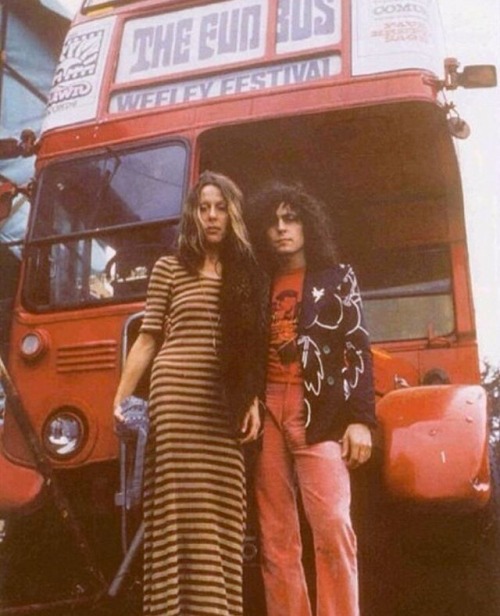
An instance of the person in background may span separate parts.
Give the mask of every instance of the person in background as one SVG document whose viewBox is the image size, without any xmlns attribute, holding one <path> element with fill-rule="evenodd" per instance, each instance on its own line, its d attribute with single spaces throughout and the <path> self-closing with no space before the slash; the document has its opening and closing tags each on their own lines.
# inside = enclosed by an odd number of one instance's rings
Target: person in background
<svg viewBox="0 0 500 616">
<path fill-rule="evenodd" d="M 273 616 L 310 616 L 312 612 L 301 559 L 302 552 L 297 501 L 298 487 L 313 535 L 316 568 L 317 616 L 355 616 L 359 615 L 356 539 L 351 523 L 349 470 L 364 464 L 371 456 L 371 428 L 376 425 L 371 353 L 359 289 L 353 269 L 348 265 L 338 263 L 325 207 L 299 185 L 272 182 L 255 195 L 248 208 L 249 226 L 255 250 L 271 276 L 271 317 L 267 375 L 266 406 L 262 447 L 256 465 L 256 496 L 261 537 L 262 568 L 268 615 Z"/>
<path fill-rule="evenodd" d="M 161 257 L 153 269 L 149 283 L 145 314 L 139 335 L 131 349 L 115 396 L 114 415 L 117 422 L 124 420 L 121 404 L 132 393 L 151 362 L 152 368 L 149 403 L 150 433 L 146 459 L 144 497 L 144 615 L 169 616 L 200 614 L 230 616 L 242 616 L 242 551 L 245 521 L 245 482 L 242 444 L 255 440 L 260 428 L 258 397 L 262 392 L 265 373 L 264 319 L 267 302 L 262 295 L 263 288 L 242 217 L 242 195 L 235 183 L 223 175 L 207 171 L 202 174 L 186 200 L 181 220 L 178 255 Z"/>
</svg>

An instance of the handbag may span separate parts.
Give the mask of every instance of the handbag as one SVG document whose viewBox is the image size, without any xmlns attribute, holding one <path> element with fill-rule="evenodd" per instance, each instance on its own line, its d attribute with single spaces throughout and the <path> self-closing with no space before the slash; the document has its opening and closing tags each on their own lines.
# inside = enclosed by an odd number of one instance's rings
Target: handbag
<svg viewBox="0 0 500 616">
<path fill-rule="evenodd" d="M 121 506 L 128 510 L 142 502 L 143 475 L 145 453 L 149 430 L 148 402 L 136 396 L 129 396 L 123 400 L 120 406 L 125 420 L 116 424 L 116 433 L 120 440 L 120 490 L 115 497 L 116 506 Z"/>
</svg>

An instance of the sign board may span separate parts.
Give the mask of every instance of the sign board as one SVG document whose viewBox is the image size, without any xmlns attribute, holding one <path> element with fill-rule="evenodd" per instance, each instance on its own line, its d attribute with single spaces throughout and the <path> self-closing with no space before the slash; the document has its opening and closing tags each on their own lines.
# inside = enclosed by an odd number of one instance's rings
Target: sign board
<svg viewBox="0 0 500 616">
<path fill-rule="evenodd" d="M 341 42 L 341 0 L 278 0 L 276 15 L 269 15 L 269 0 L 225 0 L 144 16 L 135 16 L 125 20 L 116 52 L 117 62 L 113 85 L 119 88 L 107 103 L 109 113 L 149 109 L 317 81 L 339 74 L 341 70 L 340 51 L 331 49 Z M 97 115 L 106 58 L 110 52 L 111 33 L 117 22 L 115 17 L 109 16 L 75 26 L 69 33 L 63 49 L 51 92 L 43 130 L 94 119 Z M 293 60 L 285 57 L 294 54 Z"/>
<path fill-rule="evenodd" d="M 352 76 L 371 74 L 402 69 L 426 69 L 438 75 L 442 72 L 443 44 L 440 16 L 436 0 L 352 0 Z"/>
<path fill-rule="evenodd" d="M 257 91 L 320 81 L 340 73 L 341 63 L 339 54 L 332 54 L 323 56 L 294 61 L 282 62 L 257 68 L 251 68 L 198 79 L 161 84 L 140 88 L 128 89 L 113 95 L 110 102 L 110 113 L 117 113 L 146 110 L 220 97 Z"/>
<path fill-rule="evenodd" d="M 42 132 L 54 127 L 76 123 L 92 119 L 96 117 L 106 59 L 109 51 L 112 30 L 116 20 L 111 16 L 79 25 L 71 29 L 64 43 L 50 93 L 45 117 L 42 128 Z"/>
</svg>

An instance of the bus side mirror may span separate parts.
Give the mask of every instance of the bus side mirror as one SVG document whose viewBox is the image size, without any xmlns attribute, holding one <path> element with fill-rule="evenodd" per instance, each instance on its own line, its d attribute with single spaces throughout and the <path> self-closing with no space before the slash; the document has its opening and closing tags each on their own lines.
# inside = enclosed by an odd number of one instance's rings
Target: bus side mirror
<svg viewBox="0 0 500 616">
<path fill-rule="evenodd" d="M 464 66 L 462 73 L 458 75 L 458 85 L 467 88 L 474 88 L 493 87 L 497 86 L 497 82 L 496 67 L 493 65 L 472 65 L 468 66 Z"/>
<path fill-rule="evenodd" d="M 493 65 L 473 65 L 465 66 L 461 72 L 457 71 L 460 64 L 456 58 L 446 58 L 444 63 L 445 73 L 445 77 L 444 81 L 440 82 L 440 86 L 448 90 L 453 90 L 462 87 L 468 89 L 490 87 L 495 87 L 497 83 L 496 67 Z"/>
</svg>

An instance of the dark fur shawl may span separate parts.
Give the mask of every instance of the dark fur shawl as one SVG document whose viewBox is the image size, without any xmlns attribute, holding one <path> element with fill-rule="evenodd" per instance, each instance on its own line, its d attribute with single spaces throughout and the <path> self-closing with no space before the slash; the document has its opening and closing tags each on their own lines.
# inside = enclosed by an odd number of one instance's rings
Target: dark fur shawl
<svg viewBox="0 0 500 616">
<path fill-rule="evenodd" d="M 269 287 L 267 275 L 260 271 L 256 262 L 249 256 L 240 256 L 229 263 L 225 262 L 221 295 L 221 316 L 222 338 L 221 356 L 222 376 L 228 408 L 235 430 L 255 397 L 263 398 L 265 390 L 265 381 L 267 365 L 267 347 Z"/>
</svg>

